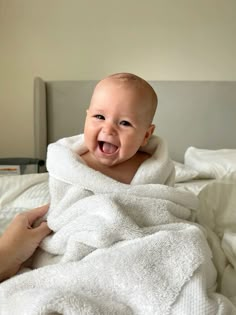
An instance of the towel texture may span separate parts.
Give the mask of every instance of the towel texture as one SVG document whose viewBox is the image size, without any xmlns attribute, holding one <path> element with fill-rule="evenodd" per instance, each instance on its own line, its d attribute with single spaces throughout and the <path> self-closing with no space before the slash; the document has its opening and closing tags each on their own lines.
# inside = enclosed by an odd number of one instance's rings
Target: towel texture
<svg viewBox="0 0 236 315">
<path fill-rule="evenodd" d="M 233 307 L 229 301 L 214 295 L 214 289 L 216 275 L 211 262 L 211 255 L 204 234 L 198 226 L 188 221 L 198 206 L 198 198 L 191 193 L 177 190 L 170 186 L 174 181 L 174 167 L 168 156 L 167 147 L 164 141 L 157 137 L 152 137 L 150 143 L 143 149 L 153 156 L 143 163 L 132 180 L 131 185 L 123 184 L 87 167 L 80 159 L 80 154 L 86 150 L 83 140 L 83 135 L 63 139 L 49 146 L 47 166 L 50 174 L 50 182 L 51 204 L 47 222 L 54 233 L 46 238 L 34 258 L 33 271 L 22 274 L 3 283 L 0 289 L 0 307 L 3 314 L 126 314 L 141 314 L 146 315 L 163 314 L 184 314 L 187 305 L 189 314 L 217 314 L 229 314 L 224 311 Z"/>
</svg>

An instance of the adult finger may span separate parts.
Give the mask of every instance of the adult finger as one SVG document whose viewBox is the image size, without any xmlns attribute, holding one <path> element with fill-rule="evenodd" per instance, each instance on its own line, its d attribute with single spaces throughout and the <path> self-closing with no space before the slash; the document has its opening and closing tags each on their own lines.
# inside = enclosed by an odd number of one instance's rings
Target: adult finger
<svg viewBox="0 0 236 315">
<path fill-rule="evenodd" d="M 45 205 L 39 207 L 26 212 L 26 213 L 28 220 L 28 221 L 31 226 L 36 220 L 40 218 L 46 214 L 49 208 L 49 204 Z"/>
<path fill-rule="evenodd" d="M 46 222 L 45 221 L 43 222 L 37 227 L 32 230 L 36 237 L 41 240 L 52 232 L 51 230 L 48 226 Z"/>
</svg>

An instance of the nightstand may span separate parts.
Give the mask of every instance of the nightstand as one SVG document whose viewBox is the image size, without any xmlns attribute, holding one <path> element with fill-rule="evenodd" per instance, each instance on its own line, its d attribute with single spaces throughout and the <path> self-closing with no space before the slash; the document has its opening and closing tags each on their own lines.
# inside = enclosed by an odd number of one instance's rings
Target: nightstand
<svg viewBox="0 0 236 315">
<path fill-rule="evenodd" d="M 34 165 L 35 166 L 32 172 L 32 170 L 28 173 L 40 173 L 41 167 L 45 166 L 45 161 L 40 159 L 34 158 L 18 157 L 14 157 L 16 158 L 0 158 L 0 171 L 2 168 L 2 172 L 0 172 L 0 175 L 4 175 L 4 173 L 7 175 L 14 174 L 25 174 L 28 166 Z"/>
</svg>

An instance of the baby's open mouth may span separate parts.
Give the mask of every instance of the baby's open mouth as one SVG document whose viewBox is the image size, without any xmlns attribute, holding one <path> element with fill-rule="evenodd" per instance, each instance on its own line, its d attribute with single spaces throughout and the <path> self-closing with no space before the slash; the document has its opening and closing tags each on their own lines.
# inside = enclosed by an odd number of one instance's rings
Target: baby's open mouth
<svg viewBox="0 0 236 315">
<path fill-rule="evenodd" d="M 101 141 L 97 142 L 99 143 L 100 150 L 104 153 L 109 154 L 113 154 L 111 153 L 117 152 L 115 151 L 119 148 L 117 146 L 107 142 Z"/>
</svg>

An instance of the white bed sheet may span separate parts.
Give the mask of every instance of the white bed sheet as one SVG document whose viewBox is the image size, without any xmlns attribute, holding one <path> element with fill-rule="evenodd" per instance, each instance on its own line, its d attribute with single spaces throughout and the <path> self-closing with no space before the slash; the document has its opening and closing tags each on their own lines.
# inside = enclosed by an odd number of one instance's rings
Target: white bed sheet
<svg viewBox="0 0 236 315">
<path fill-rule="evenodd" d="M 186 190 L 184 191 L 189 191 L 195 194 L 196 195 L 198 195 L 204 187 L 210 183 L 211 183 L 216 179 L 195 179 L 188 181 L 179 183 L 175 183 L 175 187 L 179 189 Z"/>
<path fill-rule="evenodd" d="M 200 205 L 199 208 L 196 221 L 203 226 L 206 230 L 208 238 L 208 242 L 212 250 L 213 256 L 213 261 L 217 270 L 218 276 L 218 290 L 230 299 L 236 306 L 236 171 L 211 183 L 203 188 L 199 194 Z"/>
<path fill-rule="evenodd" d="M 43 205 L 49 203 L 48 177 L 48 173 L 42 173 L 40 174 L 17 175 L 7 176 L 1 176 L 0 179 L 0 235 L 2 234 L 6 227 L 17 213 Z"/>
</svg>

